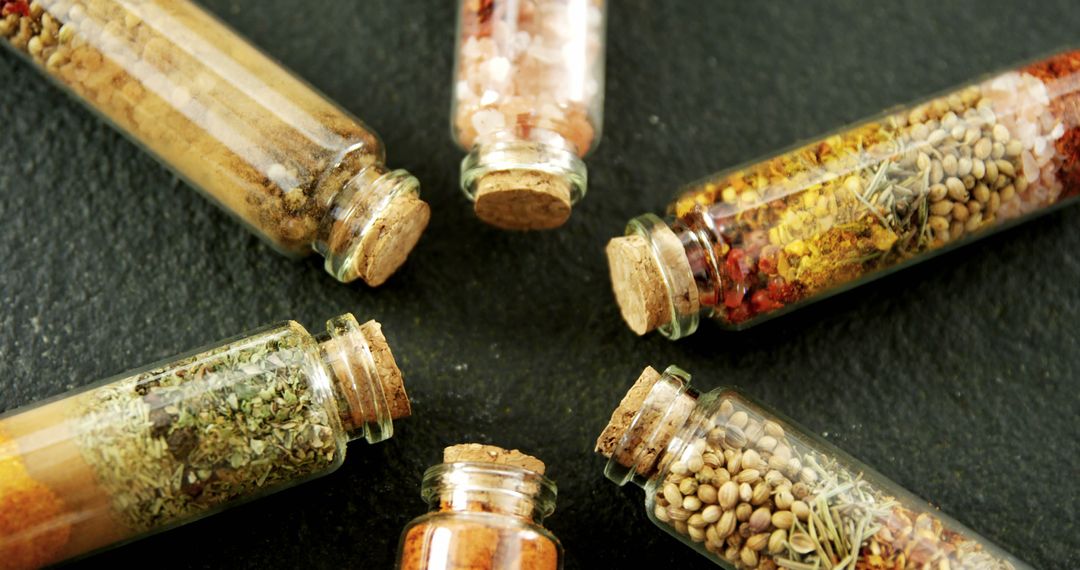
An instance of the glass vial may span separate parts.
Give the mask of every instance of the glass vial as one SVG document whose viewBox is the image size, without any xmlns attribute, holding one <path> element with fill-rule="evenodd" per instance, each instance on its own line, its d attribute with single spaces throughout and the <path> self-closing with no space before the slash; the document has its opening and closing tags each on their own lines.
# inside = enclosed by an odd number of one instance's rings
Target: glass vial
<svg viewBox="0 0 1080 570">
<path fill-rule="evenodd" d="M 626 237 L 612 239 L 607 250 L 614 289 L 625 321 L 638 335 L 657 329 L 672 340 L 693 333 L 702 314 L 731 329 L 742 328 L 852 287 L 1066 203 L 1080 191 L 1080 51 L 1070 51 L 999 74 L 906 109 L 884 115 L 756 163 L 725 171 L 690 185 L 670 206 L 668 220 L 645 214 L 629 222 Z"/>
<path fill-rule="evenodd" d="M 429 207 L 418 198 L 419 183 L 407 171 L 386 169 L 384 147 L 375 133 L 189 0 L 0 0 L 0 34 L 5 44 L 74 95 L 281 252 L 297 257 L 316 251 L 326 258 L 325 267 L 336 279 L 347 282 L 359 278 L 374 286 L 382 283 L 402 264 L 428 223 Z"/>
<path fill-rule="evenodd" d="M 222 509 L 331 472 L 343 462 L 347 442 L 360 437 L 373 444 L 393 436 L 393 420 L 409 416 L 410 407 L 401 376 L 378 323 L 359 324 L 350 313 L 328 321 L 327 332 L 314 336 L 292 320 L 226 341 L 221 344 L 96 383 L 35 406 L 0 415 L 0 564 L 5 568 L 32 568 L 72 558 L 210 515 Z"/>
<path fill-rule="evenodd" d="M 460 0 L 451 130 L 457 143 L 469 153 L 461 164 L 461 187 L 474 204 L 478 218 L 500 228 L 518 230 L 545 229 L 561 226 L 568 218 L 573 204 L 585 195 L 588 175 L 582 159 L 600 140 L 603 106 L 606 1 L 602 0 Z"/>
<path fill-rule="evenodd" d="M 652 522 L 722 567 L 734 569 L 775 568 L 857 568 L 865 570 L 916 570 L 921 569 L 1010 570 L 1030 568 L 977 534 L 827 442 L 735 390 L 724 388 L 701 395 L 689 387 L 690 375 L 671 366 L 662 375 L 648 367 L 621 402 L 598 441 L 596 451 L 609 458 L 604 474 L 620 486 L 632 481 L 645 489 L 647 514 Z"/>
<path fill-rule="evenodd" d="M 402 570 L 556 570 L 561 568 L 562 548 L 558 540 L 543 525 L 543 519 L 555 510 L 556 485 L 544 476 L 545 464 L 537 459 L 519 452 L 476 443 L 456 445 L 445 449 L 443 463 L 429 468 L 423 477 L 422 494 L 432 510 L 428 513 L 411 521 L 402 534 L 396 568 Z"/>
</svg>

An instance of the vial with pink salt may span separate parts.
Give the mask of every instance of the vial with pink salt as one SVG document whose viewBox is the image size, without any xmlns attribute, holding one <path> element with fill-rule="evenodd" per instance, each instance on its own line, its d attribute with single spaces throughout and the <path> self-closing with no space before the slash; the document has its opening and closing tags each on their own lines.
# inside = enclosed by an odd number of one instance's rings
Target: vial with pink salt
<svg viewBox="0 0 1080 570">
<path fill-rule="evenodd" d="M 586 193 L 587 171 L 582 159 L 598 144 L 602 122 L 606 7 L 604 0 L 464 0 L 460 2 L 452 112 L 452 132 L 457 143 L 469 153 L 461 165 L 461 187 L 474 203 L 477 216 L 494 227 L 517 230 L 550 229 L 561 225 L 569 218 L 573 204 Z"/>
</svg>

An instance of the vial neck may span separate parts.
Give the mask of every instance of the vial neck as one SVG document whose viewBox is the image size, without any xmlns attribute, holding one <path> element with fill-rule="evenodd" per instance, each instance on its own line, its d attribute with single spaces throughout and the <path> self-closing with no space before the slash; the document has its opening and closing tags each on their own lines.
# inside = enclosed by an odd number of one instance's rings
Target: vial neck
<svg viewBox="0 0 1080 570">
<path fill-rule="evenodd" d="M 313 248 L 326 258 L 325 269 L 341 282 L 349 282 L 359 278 L 373 286 L 381 284 L 402 264 L 426 227 L 430 216 L 430 209 L 419 197 L 419 181 L 405 170 L 389 170 L 379 161 L 363 167 L 336 183 L 337 189 L 326 197 L 326 209 Z"/>
<path fill-rule="evenodd" d="M 479 140 L 463 160 L 461 166 L 461 188 L 473 203 L 476 213 L 483 221 L 504 229 L 521 230 L 549 229 L 563 225 L 570 215 L 573 205 L 583 197 L 587 189 L 587 170 L 574 145 L 551 131 L 548 136 L 541 136 L 545 131 L 534 129 L 527 140 L 512 133 L 495 133 Z"/>
<path fill-rule="evenodd" d="M 702 314 L 707 314 L 722 301 L 725 285 L 723 267 L 719 260 L 722 238 L 711 222 L 711 218 L 702 211 L 697 211 L 668 223 L 651 213 L 632 219 L 627 227 L 625 239 L 635 240 L 647 252 L 646 271 L 635 271 L 632 278 L 643 291 L 645 320 L 638 328 L 649 330 L 655 329 L 668 338 L 677 339 L 687 336 L 696 330 Z"/>
<path fill-rule="evenodd" d="M 383 441 L 393 436 L 393 420 L 410 415 L 409 402 L 402 385 L 400 373 L 393 361 L 378 324 L 373 321 L 360 325 L 350 313 L 331 320 L 327 323 L 327 332 L 316 336 L 323 364 L 329 373 L 330 385 L 338 417 L 350 440 L 363 438 L 370 443 Z"/>
<path fill-rule="evenodd" d="M 663 470 L 669 458 L 675 455 L 672 451 L 679 447 L 683 439 L 680 435 L 691 421 L 692 414 L 698 403 L 698 393 L 689 387 L 690 374 L 672 365 L 661 374 L 650 368 L 646 370 L 623 402 L 616 414 L 623 412 L 630 416 L 630 420 L 608 436 L 614 440 L 608 448 L 600 450 L 609 457 L 604 474 L 619 486 L 631 482 L 644 487 L 655 475 Z"/>
<path fill-rule="evenodd" d="M 544 518 L 554 511 L 556 496 L 556 487 L 552 481 L 539 473 L 519 467 L 481 462 L 455 462 L 439 464 L 428 469 L 424 476 L 422 494 L 432 510 L 440 512 L 479 512 L 503 515 L 542 524 Z"/>
</svg>

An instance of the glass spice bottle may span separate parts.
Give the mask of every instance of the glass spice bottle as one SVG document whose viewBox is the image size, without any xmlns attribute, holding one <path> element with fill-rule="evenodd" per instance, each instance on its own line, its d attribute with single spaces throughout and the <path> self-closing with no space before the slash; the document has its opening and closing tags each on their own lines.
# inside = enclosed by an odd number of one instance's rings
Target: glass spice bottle
<svg viewBox="0 0 1080 570">
<path fill-rule="evenodd" d="M 75 96 L 281 252 L 291 256 L 304 256 L 313 250 L 326 257 L 325 269 L 344 283 L 359 278 L 372 286 L 382 284 L 404 261 L 429 221 L 429 206 L 418 198 L 418 181 L 404 170 L 387 170 L 384 147 L 374 132 L 269 58 L 201 8 L 187 0 L 0 0 L 0 36 L 6 45 Z"/>
<path fill-rule="evenodd" d="M 695 332 L 702 314 L 731 329 L 740 329 L 873 279 L 1064 204 L 1080 192 L 1080 51 L 1068 51 L 991 77 L 901 111 L 892 112 L 764 160 L 717 174 L 690 185 L 670 206 L 668 220 L 647 214 L 630 221 L 625 237 L 613 239 L 607 247 L 612 282 L 623 317 L 638 335 L 656 329 L 673 340 Z"/>
<path fill-rule="evenodd" d="M 736 569 L 806 569 L 911 570 L 948 568 L 954 570 L 1014 570 L 1031 568 L 977 534 L 822 439 L 734 389 L 723 388 L 701 395 L 689 387 L 690 375 L 672 365 L 662 375 L 648 367 L 620 403 L 597 442 L 596 451 L 608 458 L 605 475 L 620 486 L 632 481 L 645 489 L 647 514 L 652 522 L 722 567 Z"/>
<path fill-rule="evenodd" d="M 443 462 L 428 469 L 422 482 L 422 495 L 433 511 L 411 521 L 402 534 L 396 568 L 400 570 L 559 570 L 562 566 L 562 548 L 557 538 L 543 527 L 543 519 L 555 510 L 556 485 L 544 476 L 545 464 L 529 455 L 492 446 L 472 443 L 445 448 Z"/>
<path fill-rule="evenodd" d="M 599 142 L 602 123 L 606 10 L 605 0 L 460 0 L 451 129 L 456 142 L 469 153 L 461 164 L 461 187 L 474 204 L 477 217 L 497 227 L 517 230 L 546 229 L 560 226 L 568 219 L 573 204 L 585 195 L 588 174 L 582 159 Z"/>
<path fill-rule="evenodd" d="M 331 472 L 343 462 L 347 441 L 362 438 L 373 444 L 393 435 L 393 420 L 409 416 L 410 406 L 401 375 L 377 322 L 360 325 L 350 313 L 327 322 L 327 332 L 314 336 L 292 320 L 71 392 L 54 399 L 0 416 L 0 567 L 17 569 L 37 567 L 76 557 L 204 517 L 222 509 Z"/>
</svg>

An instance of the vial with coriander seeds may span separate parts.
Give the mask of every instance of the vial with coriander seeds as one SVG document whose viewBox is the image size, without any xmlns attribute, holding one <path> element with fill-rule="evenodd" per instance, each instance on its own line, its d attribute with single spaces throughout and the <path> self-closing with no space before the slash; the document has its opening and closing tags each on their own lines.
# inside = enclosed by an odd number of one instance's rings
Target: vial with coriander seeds
<svg viewBox="0 0 1080 570">
<path fill-rule="evenodd" d="M 847 454 L 737 390 L 724 387 L 702 395 L 690 387 L 690 375 L 672 365 L 662 374 L 647 367 L 619 405 L 597 442 L 596 451 L 609 459 L 604 474 L 619 486 L 631 482 L 645 488 L 645 506 L 649 520 L 722 567 L 740 570 L 758 569 L 849 568 L 863 570 L 913 570 L 948 568 L 952 570 L 1018 570 L 1030 567 Z"/>
<path fill-rule="evenodd" d="M 669 207 L 666 221 L 648 213 L 629 222 L 625 236 L 611 240 L 607 248 L 613 288 L 625 322 L 639 335 L 656 329 L 673 340 L 694 333 L 703 315 L 730 329 L 743 328 L 866 282 L 1063 205 L 1080 193 L 1080 51 L 1068 51 L 998 74 L 900 111 L 892 112 L 758 162 L 728 170 L 691 184 Z"/>
<path fill-rule="evenodd" d="M 0 41 L 60 85 L 282 253 L 299 257 L 315 251 L 325 257 L 325 269 L 343 283 L 359 278 L 373 287 L 384 282 L 404 261 L 426 227 L 430 213 L 427 204 L 418 198 L 419 182 L 406 171 L 386 168 L 384 146 L 373 131 L 264 54 L 190 0 L 0 0 Z"/>
<path fill-rule="evenodd" d="M 393 435 L 393 421 L 411 414 L 401 375 L 377 321 L 360 325 L 350 313 L 328 321 L 326 332 L 314 336 L 293 320 L 265 328 L 64 394 L 48 401 L 0 416 L 0 568 L 33 568 L 74 558 L 211 515 L 221 510 L 331 472 L 342 464 L 349 440 L 384 441 Z"/>
<path fill-rule="evenodd" d="M 602 130 L 606 0 L 460 0 L 451 129 L 456 142 L 468 153 L 461 165 L 461 187 L 474 204 L 476 214 L 482 220 L 500 228 L 516 230 L 550 229 L 561 225 L 569 218 L 573 204 L 584 196 L 587 186 L 587 171 L 582 158 L 597 145 Z"/>
<path fill-rule="evenodd" d="M 493 446 L 472 443 L 452 446 L 444 449 L 443 462 L 428 469 L 423 477 L 422 494 L 431 507 L 431 512 L 411 521 L 402 534 L 396 568 L 402 570 L 556 570 L 562 567 L 562 548 L 559 540 L 543 526 L 543 519 L 555 510 L 556 485 L 545 476 L 545 463 L 529 455 Z"/>
</svg>

